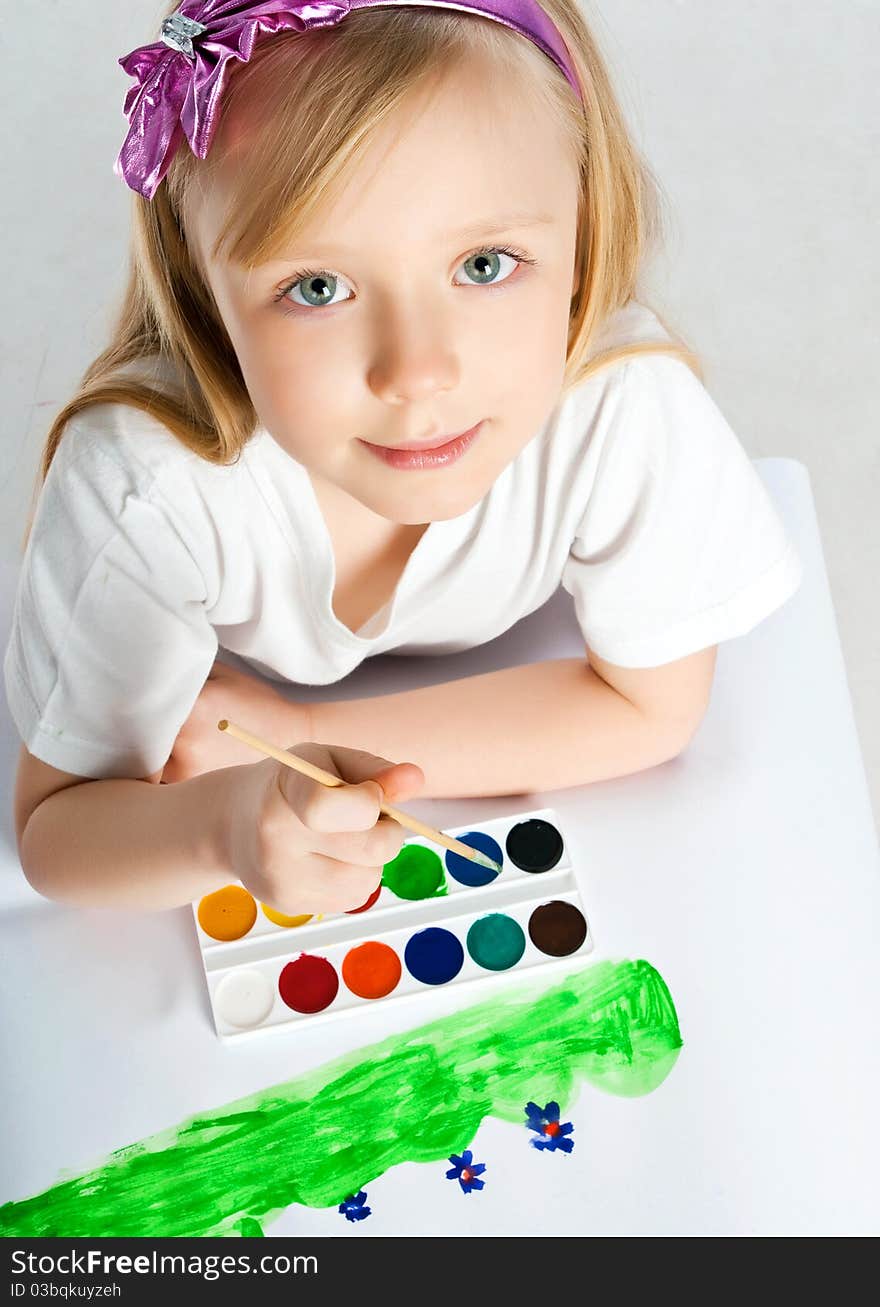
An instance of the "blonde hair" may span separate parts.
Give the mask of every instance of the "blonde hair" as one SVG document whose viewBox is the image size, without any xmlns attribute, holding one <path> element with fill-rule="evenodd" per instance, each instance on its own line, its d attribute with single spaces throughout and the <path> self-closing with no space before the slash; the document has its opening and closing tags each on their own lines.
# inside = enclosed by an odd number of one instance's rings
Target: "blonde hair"
<svg viewBox="0 0 880 1307">
<path fill-rule="evenodd" d="M 129 279 L 107 348 L 89 365 L 76 392 L 51 423 L 39 470 L 44 480 L 67 421 L 82 410 L 101 403 L 127 403 L 162 421 L 181 442 L 210 463 L 233 463 L 259 424 L 239 364 L 193 247 L 186 239 L 188 207 L 233 143 L 224 138 L 223 121 L 234 119 L 236 105 L 258 106 L 259 129 L 243 150 L 226 221 L 213 251 L 250 267 L 277 256 L 319 203 L 323 204 L 374 131 L 401 107 L 409 94 L 477 50 L 507 77 L 521 78 L 558 119 L 578 158 L 581 178 L 576 259 L 581 284 L 572 300 L 564 391 L 612 362 L 644 352 L 674 354 L 701 376 L 699 362 L 682 341 L 648 341 L 597 351 L 596 342 L 608 317 L 633 299 L 642 259 L 659 234 L 658 187 L 631 141 L 600 52 L 574 0 L 542 0 L 542 6 L 563 34 L 586 98 L 580 105 L 559 69 L 530 40 L 492 20 L 449 9 L 383 8 L 352 12 L 338 27 L 264 38 L 247 64 L 236 64 L 224 96 L 224 117 L 206 161 L 197 160 L 184 139 L 151 202 L 134 193 Z M 169 391 L 156 374 L 124 375 L 125 367 L 158 357 L 173 364 L 181 389 Z"/>
</svg>

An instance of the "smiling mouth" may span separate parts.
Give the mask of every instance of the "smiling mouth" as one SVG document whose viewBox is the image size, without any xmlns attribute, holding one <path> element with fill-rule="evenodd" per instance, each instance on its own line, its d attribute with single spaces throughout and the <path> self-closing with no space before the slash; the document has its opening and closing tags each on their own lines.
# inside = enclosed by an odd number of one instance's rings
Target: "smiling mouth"
<svg viewBox="0 0 880 1307">
<path fill-rule="evenodd" d="M 417 440 L 386 445 L 366 441 L 362 443 L 371 444 L 374 448 L 385 449 L 391 451 L 431 451 L 439 449 L 474 432 L 475 426 L 462 432 L 445 435 L 434 435 L 421 440 Z"/>
<path fill-rule="evenodd" d="M 483 419 L 469 430 L 454 436 L 431 437 L 428 442 L 408 442 L 402 445 L 392 446 L 380 445 L 365 441 L 359 442 L 376 457 L 388 465 L 399 469 L 412 470 L 447 467 L 458 461 L 476 440 L 484 424 Z"/>
</svg>

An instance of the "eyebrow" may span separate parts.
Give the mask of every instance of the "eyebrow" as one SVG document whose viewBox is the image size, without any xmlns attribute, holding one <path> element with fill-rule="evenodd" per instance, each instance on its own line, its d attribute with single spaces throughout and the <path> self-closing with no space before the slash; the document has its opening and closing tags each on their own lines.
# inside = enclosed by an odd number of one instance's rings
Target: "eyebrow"
<svg viewBox="0 0 880 1307">
<path fill-rule="evenodd" d="M 555 224 L 556 218 L 551 214 L 509 213 L 490 220 L 473 223 L 451 234 L 453 240 L 458 241 L 476 240 L 505 230 Z M 328 243 L 316 236 L 313 242 L 315 246 L 321 245 L 323 249 L 332 250 L 344 255 L 350 252 L 350 248 L 342 244 Z M 304 247 L 311 243 L 308 239 L 298 235 L 296 244 Z"/>
<path fill-rule="evenodd" d="M 552 224 L 555 220 L 554 216 L 542 214 L 512 213 L 487 221 L 471 224 L 453 234 L 456 239 L 465 239 L 471 237 L 477 237 L 508 229 L 541 225 Z"/>
</svg>

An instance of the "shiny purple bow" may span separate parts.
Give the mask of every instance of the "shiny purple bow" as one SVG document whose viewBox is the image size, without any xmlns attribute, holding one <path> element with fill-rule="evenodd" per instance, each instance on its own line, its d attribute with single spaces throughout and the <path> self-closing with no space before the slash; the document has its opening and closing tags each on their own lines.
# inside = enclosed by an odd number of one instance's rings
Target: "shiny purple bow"
<svg viewBox="0 0 880 1307">
<path fill-rule="evenodd" d="M 127 93 L 123 108 L 131 125 L 113 170 L 132 188 L 149 200 L 161 182 L 184 132 L 196 157 L 205 159 L 216 127 L 229 59 L 250 60 L 257 34 L 335 26 L 353 10 L 380 5 L 420 5 L 469 11 L 498 21 L 521 33 L 545 52 L 563 72 L 578 97 L 582 98 L 577 76 L 560 33 L 536 0 L 185 0 L 178 11 L 163 22 L 161 42 L 139 47 L 118 61 L 125 71 L 138 81 Z"/>
<path fill-rule="evenodd" d="M 229 59 L 250 60 L 257 33 L 274 33 L 290 29 L 301 31 L 335 25 L 351 11 L 349 0 L 262 0 L 184 0 L 176 14 L 164 23 L 162 41 L 139 47 L 118 61 L 126 72 L 138 79 L 125 96 L 124 111 L 131 125 L 114 167 L 116 174 L 143 197 L 150 200 L 166 173 L 183 131 L 196 157 L 205 159 L 216 127 Z"/>
</svg>

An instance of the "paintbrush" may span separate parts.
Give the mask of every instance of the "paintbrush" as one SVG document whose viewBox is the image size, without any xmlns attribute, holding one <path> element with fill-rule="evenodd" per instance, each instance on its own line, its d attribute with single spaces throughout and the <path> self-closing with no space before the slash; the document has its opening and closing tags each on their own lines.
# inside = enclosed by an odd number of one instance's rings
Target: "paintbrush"
<svg viewBox="0 0 880 1307">
<path fill-rule="evenodd" d="M 226 732 L 258 751 L 307 776 L 329 787 L 338 787 L 348 784 L 344 780 L 296 755 L 280 749 L 225 719 L 218 722 L 218 729 Z M 478 850 L 424 823 L 400 809 L 381 802 L 380 811 L 407 829 L 461 856 L 495 872 L 502 871 L 501 865 Z"/>
</svg>

